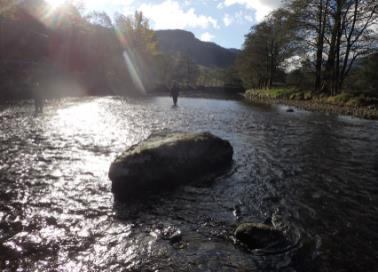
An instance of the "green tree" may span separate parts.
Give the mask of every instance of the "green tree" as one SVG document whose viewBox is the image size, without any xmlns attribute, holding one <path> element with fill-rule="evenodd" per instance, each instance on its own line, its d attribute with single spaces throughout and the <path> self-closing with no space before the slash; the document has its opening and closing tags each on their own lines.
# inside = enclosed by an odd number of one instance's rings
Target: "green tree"
<svg viewBox="0 0 378 272">
<path fill-rule="evenodd" d="M 330 9 L 331 0 L 293 0 L 288 2 L 288 7 L 292 13 L 292 17 L 295 21 L 296 41 L 300 44 L 301 52 L 299 52 L 306 60 L 313 59 L 315 71 L 315 78 L 314 87 L 315 91 L 320 91 L 322 80 L 322 71 L 323 67 L 326 35 L 327 27 L 331 12 Z"/>
<path fill-rule="evenodd" d="M 116 31 L 124 51 L 125 57 L 133 78 L 141 84 L 144 86 L 139 86 L 137 87 L 144 89 L 143 91 L 154 88 L 158 84 L 159 80 L 157 71 L 159 62 L 158 57 L 159 53 L 157 40 L 154 32 L 150 27 L 148 21 L 141 12 L 135 12 L 134 16 L 117 15 L 115 20 L 116 22 Z"/>
<path fill-rule="evenodd" d="M 88 14 L 85 18 L 88 22 L 94 26 L 102 26 L 102 27 L 110 29 L 113 28 L 113 25 L 111 20 L 109 16 L 104 12 L 102 12 L 92 11 L 92 12 Z"/>
<path fill-rule="evenodd" d="M 359 92 L 367 94 L 378 98 L 378 53 L 369 55 L 362 60 L 360 65 L 352 71 L 350 79 L 346 82 L 346 86 L 358 91 Z"/>
<path fill-rule="evenodd" d="M 243 83 L 241 79 L 237 70 L 233 67 L 232 68 L 226 69 L 223 74 L 224 86 L 226 88 L 235 89 L 239 91 L 242 89 L 243 89 Z"/>
<path fill-rule="evenodd" d="M 269 16 L 266 20 L 252 28 L 252 31 L 247 35 L 242 52 L 237 60 L 237 67 L 246 88 L 270 88 L 282 68 L 285 59 L 292 55 L 293 49 L 291 42 L 292 41 L 291 20 L 288 12 L 282 9 L 278 9 Z"/>
</svg>

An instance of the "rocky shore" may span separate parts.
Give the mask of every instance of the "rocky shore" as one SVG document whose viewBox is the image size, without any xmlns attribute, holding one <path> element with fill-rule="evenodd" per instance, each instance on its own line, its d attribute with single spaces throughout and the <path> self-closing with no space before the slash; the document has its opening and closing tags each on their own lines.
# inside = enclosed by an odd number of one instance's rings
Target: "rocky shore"
<svg viewBox="0 0 378 272">
<path fill-rule="evenodd" d="M 305 110 L 311 111 L 315 111 L 333 114 L 353 116 L 355 117 L 373 120 L 378 120 L 378 108 L 375 106 L 352 106 L 328 104 L 323 101 L 314 99 L 306 100 L 299 100 L 280 98 L 274 98 L 262 95 L 260 93 L 251 91 L 247 91 L 244 96 L 248 101 L 261 103 L 272 104 L 281 104 L 290 106 Z"/>
</svg>

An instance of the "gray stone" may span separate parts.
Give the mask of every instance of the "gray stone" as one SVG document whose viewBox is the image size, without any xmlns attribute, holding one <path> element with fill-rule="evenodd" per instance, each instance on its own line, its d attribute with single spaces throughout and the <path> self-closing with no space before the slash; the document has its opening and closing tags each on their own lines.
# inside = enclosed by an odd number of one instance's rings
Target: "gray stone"
<svg viewBox="0 0 378 272">
<path fill-rule="evenodd" d="M 187 184 L 188 182 L 197 181 L 209 176 L 214 176 L 218 174 L 232 163 L 233 149 L 229 142 L 219 138 L 209 133 L 197 133 L 165 132 L 152 135 L 144 141 L 131 147 L 122 154 L 110 165 L 109 176 L 112 182 L 112 190 L 117 200 L 125 200 L 135 197 L 143 197 L 146 193 L 164 190 L 168 190 L 177 186 Z"/>
<path fill-rule="evenodd" d="M 176 232 L 172 234 L 169 238 L 169 242 L 172 244 L 181 242 L 182 238 L 182 234 L 181 231 L 176 231 Z"/>
<path fill-rule="evenodd" d="M 285 240 L 284 234 L 280 231 L 276 229 L 272 226 L 266 224 L 252 223 L 244 223 L 239 225 L 234 234 L 237 241 L 242 243 L 251 249 L 261 249 L 266 248 L 270 246 L 275 243 L 280 242 Z"/>
</svg>

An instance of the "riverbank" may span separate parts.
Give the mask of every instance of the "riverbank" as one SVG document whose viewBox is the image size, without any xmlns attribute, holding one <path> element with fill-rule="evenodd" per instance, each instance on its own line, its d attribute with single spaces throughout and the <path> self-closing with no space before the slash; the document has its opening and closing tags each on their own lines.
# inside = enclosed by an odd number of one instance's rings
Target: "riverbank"
<svg viewBox="0 0 378 272">
<path fill-rule="evenodd" d="M 246 99 L 250 101 L 271 104 L 282 104 L 310 111 L 315 111 L 343 115 L 347 115 L 367 119 L 378 120 L 378 113 L 377 100 L 362 96 L 352 96 L 347 94 L 343 94 L 336 96 L 329 97 L 327 96 L 322 97 L 318 96 L 313 96 L 312 92 L 301 92 L 289 89 L 280 89 L 259 90 L 247 90 L 244 95 Z"/>
<path fill-rule="evenodd" d="M 194 88 L 181 88 L 180 91 L 179 96 L 183 97 L 200 98 L 205 98 L 226 99 L 233 99 L 241 96 L 239 94 L 244 92 L 244 89 L 240 88 L 215 87 L 198 86 Z M 164 87 L 148 92 L 148 96 L 162 96 L 171 95 L 169 90 L 166 86 L 162 86 Z"/>
</svg>

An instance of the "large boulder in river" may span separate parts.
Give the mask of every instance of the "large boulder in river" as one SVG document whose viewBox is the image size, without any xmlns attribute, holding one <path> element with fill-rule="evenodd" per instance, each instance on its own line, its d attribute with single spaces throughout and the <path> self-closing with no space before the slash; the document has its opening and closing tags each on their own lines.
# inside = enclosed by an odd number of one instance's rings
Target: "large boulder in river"
<svg viewBox="0 0 378 272">
<path fill-rule="evenodd" d="M 264 224 L 256 223 L 244 223 L 239 225 L 236 230 L 234 235 L 238 242 L 240 242 L 245 245 L 250 249 L 261 249 L 269 247 L 276 243 L 280 243 L 286 240 L 285 236 L 280 230 L 276 229 L 272 226 Z"/>
<path fill-rule="evenodd" d="M 219 138 L 209 133 L 193 133 L 172 132 L 168 133 L 153 134 L 144 141 L 129 148 L 122 154 L 110 165 L 109 176 L 112 182 L 112 190 L 117 200 L 127 200 L 134 197 L 142 197 L 147 193 L 165 190 L 194 181 L 201 180 L 209 176 L 213 177 L 228 166 L 232 162 L 233 149 L 229 142 Z"/>
</svg>

